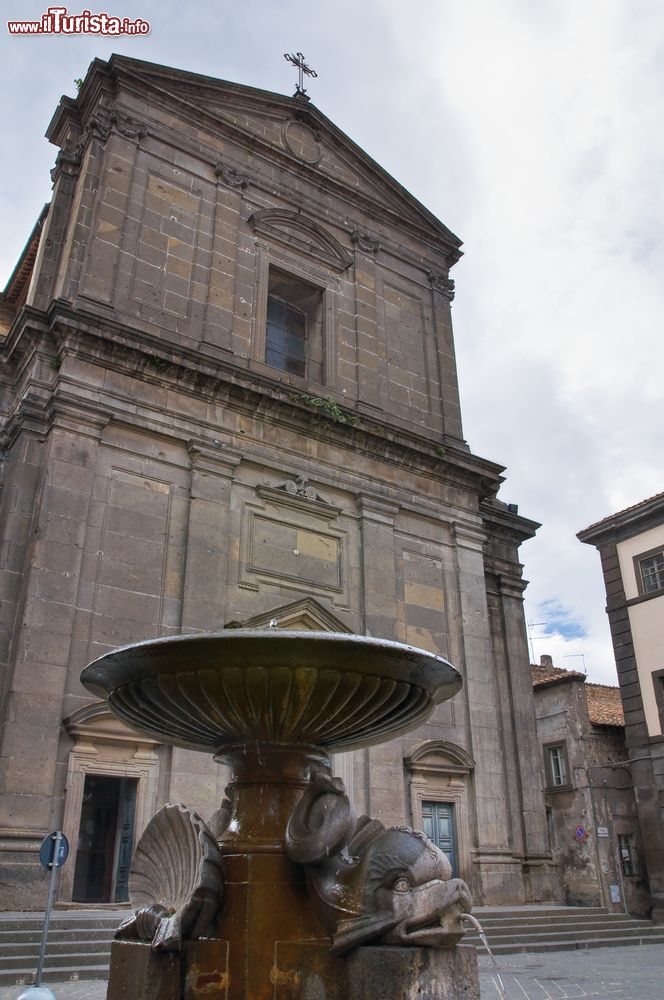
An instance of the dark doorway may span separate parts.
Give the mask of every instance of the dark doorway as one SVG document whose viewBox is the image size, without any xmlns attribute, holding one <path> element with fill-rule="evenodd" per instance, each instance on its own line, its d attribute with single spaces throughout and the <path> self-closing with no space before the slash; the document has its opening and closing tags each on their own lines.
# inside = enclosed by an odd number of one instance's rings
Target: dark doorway
<svg viewBox="0 0 664 1000">
<path fill-rule="evenodd" d="M 88 774 L 85 779 L 72 897 L 75 902 L 94 903 L 125 902 L 128 898 L 128 878 L 132 849 L 137 780 Z"/>
<path fill-rule="evenodd" d="M 422 806 L 423 828 L 425 834 L 445 853 L 449 860 L 452 868 L 452 877 L 458 877 L 458 867 L 456 837 L 454 814 L 454 805 L 447 803 L 431 802 L 423 801 Z"/>
</svg>

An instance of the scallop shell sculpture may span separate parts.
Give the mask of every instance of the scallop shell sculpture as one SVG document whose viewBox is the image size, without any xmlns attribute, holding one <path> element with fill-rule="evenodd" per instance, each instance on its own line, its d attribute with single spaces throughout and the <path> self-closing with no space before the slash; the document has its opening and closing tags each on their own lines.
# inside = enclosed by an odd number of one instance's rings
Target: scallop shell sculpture
<svg viewBox="0 0 664 1000">
<path fill-rule="evenodd" d="M 129 874 L 129 896 L 136 913 L 119 928 L 118 937 L 151 941 L 154 950 L 179 950 L 182 940 L 200 938 L 208 934 L 223 901 L 224 887 L 221 852 L 212 834 L 199 815 L 184 805 L 166 804 L 152 817 L 138 843 Z"/>
</svg>

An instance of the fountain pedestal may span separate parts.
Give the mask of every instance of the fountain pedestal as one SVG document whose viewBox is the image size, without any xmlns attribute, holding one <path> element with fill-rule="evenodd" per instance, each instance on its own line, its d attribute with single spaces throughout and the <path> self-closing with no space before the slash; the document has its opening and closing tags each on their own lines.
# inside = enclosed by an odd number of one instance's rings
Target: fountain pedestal
<svg viewBox="0 0 664 1000">
<path fill-rule="evenodd" d="M 312 764 L 329 767 L 329 757 L 321 748 L 299 744 L 246 744 L 222 748 L 216 756 L 231 767 L 234 777 L 230 790 L 233 806 L 229 826 L 221 842 L 226 890 L 225 904 L 215 929 L 220 938 L 228 942 L 229 1000 L 288 998 L 299 995 L 294 990 L 300 980 L 303 963 L 329 978 L 340 961 L 329 956 L 329 940 L 313 909 L 304 868 L 289 859 L 284 850 L 285 833 L 288 822 L 308 783 L 307 770 Z"/>
<path fill-rule="evenodd" d="M 456 946 L 463 933 L 460 914 L 471 906 L 466 886 L 452 877 L 446 857 L 423 835 L 404 829 L 387 830 L 378 822 L 355 817 L 340 780 L 331 777 L 329 751 L 370 745 L 419 725 L 440 701 L 452 696 L 462 683 L 453 667 L 437 656 L 394 643 L 345 635 L 231 630 L 227 633 L 151 641 L 108 654 L 85 669 L 81 678 L 126 723 L 167 743 L 211 752 L 234 772 L 217 841 L 203 821 L 184 807 L 166 806 L 155 815 L 137 846 L 129 889 L 138 912 L 121 929 L 113 945 L 108 1000 L 406 1000 L 480 1000 L 475 949 Z"/>
<path fill-rule="evenodd" d="M 480 1000 L 477 958 L 474 945 L 460 945 L 452 949 L 360 947 L 346 960 L 331 958 L 322 945 L 304 942 L 283 946 L 268 983 L 261 981 L 260 992 L 236 992 L 231 976 L 227 942 L 218 940 L 190 942 L 181 956 L 156 955 L 147 943 L 113 942 L 108 1000 L 220 1000 L 234 1000 L 238 996 L 252 999 L 267 996 L 272 1000 Z"/>
</svg>

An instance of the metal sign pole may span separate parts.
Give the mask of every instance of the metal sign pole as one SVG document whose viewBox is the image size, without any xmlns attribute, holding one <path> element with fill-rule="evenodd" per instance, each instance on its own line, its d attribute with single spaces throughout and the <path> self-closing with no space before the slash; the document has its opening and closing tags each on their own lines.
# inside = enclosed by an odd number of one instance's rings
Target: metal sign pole
<svg viewBox="0 0 664 1000">
<path fill-rule="evenodd" d="M 59 864 L 60 852 L 60 842 L 62 838 L 62 832 L 56 831 L 52 836 L 55 840 L 52 858 L 50 863 L 51 873 L 48 896 L 44 920 L 38 965 L 35 982 L 35 986 L 39 987 L 41 982 L 49 924 Z"/>
<path fill-rule="evenodd" d="M 60 831 L 54 831 L 46 836 L 42 842 L 39 853 L 39 859 L 42 866 L 47 872 L 50 868 L 50 878 L 47 902 L 42 931 L 42 938 L 35 983 L 20 994 L 17 1000 L 56 1000 L 55 994 L 47 987 L 41 985 L 49 924 L 57 879 L 57 870 L 66 862 L 69 851 L 69 844 L 66 836 Z"/>
</svg>

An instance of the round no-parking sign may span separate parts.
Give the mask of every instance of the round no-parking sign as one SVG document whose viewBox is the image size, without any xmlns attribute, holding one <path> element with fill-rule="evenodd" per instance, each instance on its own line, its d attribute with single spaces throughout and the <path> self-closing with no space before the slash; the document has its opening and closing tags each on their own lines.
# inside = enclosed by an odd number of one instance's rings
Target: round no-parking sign
<svg viewBox="0 0 664 1000">
<path fill-rule="evenodd" d="M 55 860 L 55 867 L 61 867 L 67 859 L 69 852 L 69 844 L 67 839 L 64 834 L 59 831 L 55 831 L 45 837 L 40 848 L 40 861 L 43 867 L 48 871 L 53 867 Z M 55 856 L 56 850 L 57 843 L 57 860 Z"/>
</svg>

